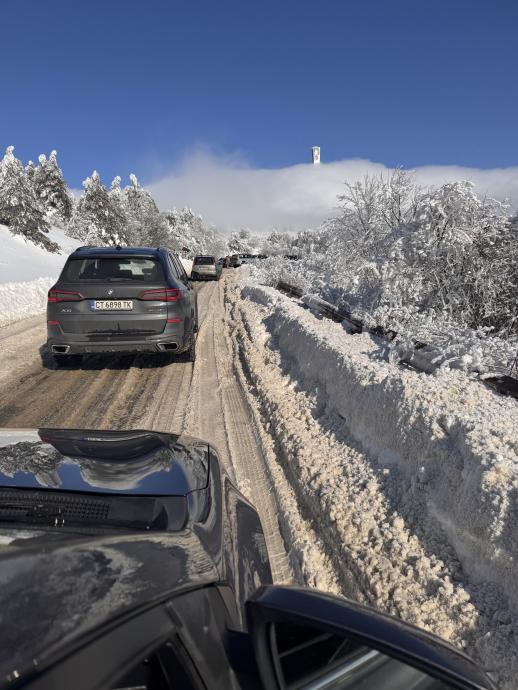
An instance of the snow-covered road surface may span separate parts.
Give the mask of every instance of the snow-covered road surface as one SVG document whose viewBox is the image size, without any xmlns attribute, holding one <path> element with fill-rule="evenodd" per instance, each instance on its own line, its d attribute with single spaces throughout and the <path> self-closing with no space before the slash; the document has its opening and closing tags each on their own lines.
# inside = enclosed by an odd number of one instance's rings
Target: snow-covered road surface
<svg viewBox="0 0 518 690">
<path fill-rule="evenodd" d="M 517 455 L 518 405 L 479 386 L 460 372 L 427 376 L 388 363 L 379 344 L 368 335 L 349 336 L 339 324 L 322 320 L 273 289 L 239 283 L 238 272 L 226 271 L 221 282 L 198 285 L 200 323 L 196 363 L 163 364 L 153 356 L 87 357 L 80 369 L 56 370 L 44 351 L 45 329 L 43 317 L 31 317 L 0 330 L 0 425 L 5 426 L 54 426 L 106 428 L 148 428 L 191 433 L 214 443 L 235 482 L 257 507 L 264 525 L 276 580 L 304 583 L 358 599 L 437 633 L 477 657 L 506 690 L 518 687 L 518 587 L 513 576 L 518 555 L 518 539 L 515 535 L 518 495 Z"/>
</svg>

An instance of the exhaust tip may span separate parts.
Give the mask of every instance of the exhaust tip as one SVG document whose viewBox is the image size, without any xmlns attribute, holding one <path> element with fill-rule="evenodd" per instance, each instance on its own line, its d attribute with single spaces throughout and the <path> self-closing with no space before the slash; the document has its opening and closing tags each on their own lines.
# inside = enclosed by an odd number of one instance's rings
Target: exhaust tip
<svg viewBox="0 0 518 690">
<path fill-rule="evenodd" d="M 157 347 L 162 351 L 177 351 L 179 347 L 178 343 L 174 342 L 171 342 L 167 343 L 160 343 Z"/>
<path fill-rule="evenodd" d="M 52 352 L 56 354 L 66 354 L 70 351 L 70 346 L 66 345 L 52 345 L 51 348 Z"/>
</svg>

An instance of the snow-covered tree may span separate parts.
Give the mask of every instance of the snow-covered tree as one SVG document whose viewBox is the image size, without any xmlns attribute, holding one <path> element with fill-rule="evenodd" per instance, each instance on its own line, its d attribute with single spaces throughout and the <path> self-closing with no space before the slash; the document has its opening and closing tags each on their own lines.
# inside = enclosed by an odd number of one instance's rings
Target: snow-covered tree
<svg viewBox="0 0 518 690">
<path fill-rule="evenodd" d="M 46 211 L 52 216 L 56 216 L 64 221 L 70 220 L 73 209 L 73 201 L 63 177 L 62 172 L 57 163 L 57 152 L 54 149 L 47 160 L 44 154 L 39 155 L 39 164 L 34 170 L 33 174 L 29 172 L 29 165 L 27 170 L 31 177 L 35 193 Z"/>
<path fill-rule="evenodd" d="M 36 168 L 32 160 L 29 160 L 25 168 L 25 171 L 28 179 L 31 184 L 33 184 L 33 181 Z"/>
<path fill-rule="evenodd" d="M 182 253 L 191 255 L 202 254 L 208 252 L 208 240 L 212 239 L 210 234 L 203 225 L 203 220 L 201 216 L 195 213 L 189 208 L 175 209 L 164 212 L 167 220 L 170 231 L 170 246 L 177 251 Z"/>
<path fill-rule="evenodd" d="M 153 198 L 140 184 L 137 178 L 133 173 L 129 176 L 131 184 L 124 189 L 124 195 L 128 212 L 136 219 L 146 216 L 153 212 L 158 213 L 158 208 Z"/>
<path fill-rule="evenodd" d="M 20 235 L 37 245 L 41 246 L 50 251 L 55 252 L 59 251 L 59 246 L 48 238 L 49 226 L 45 218 L 45 212 L 35 194 L 28 176 L 22 164 L 14 155 L 14 147 L 9 145 L 3 158 L 0 162 L 0 222 L 8 227 L 13 234 Z"/>
<path fill-rule="evenodd" d="M 313 279 L 312 287 L 325 297 L 359 312 L 359 316 L 393 329 L 425 340 L 431 328 L 468 327 L 473 330 L 488 329 L 505 336 L 518 332 L 518 222 L 509 219 L 509 206 L 493 199 L 478 197 L 472 183 L 464 181 L 446 183 L 437 188 L 423 189 L 416 185 L 411 174 L 398 170 L 385 177 L 370 177 L 348 186 L 340 197 L 342 212 L 318 230 L 300 233 L 294 240 L 302 259 L 292 271 L 299 271 L 306 285 Z"/>
<path fill-rule="evenodd" d="M 170 230 L 166 216 L 160 212 L 152 196 L 140 185 L 136 176 L 131 173 L 130 178 L 131 184 L 124 189 L 123 200 L 128 219 L 128 235 L 130 243 L 134 245 L 149 246 L 155 247 L 168 245 L 170 240 Z"/>
<path fill-rule="evenodd" d="M 272 231 L 262 243 L 262 252 L 267 255 L 281 255 L 290 254 L 293 252 L 294 244 L 294 237 L 287 232 Z"/>
<path fill-rule="evenodd" d="M 247 229 L 242 229 L 236 232 L 232 232 L 229 240 L 228 241 L 228 249 L 231 254 L 242 253 L 251 253 L 253 244 L 250 231 Z"/>
<path fill-rule="evenodd" d="M 68 234 L 72 237 L 93 245 L 108 245 L 127 244 L 126 230 L 127 220 L 121 206 L 114 199 L 114 195 L 110 196 L 100 179 L 98 174 L 95 170 L 83 183 L 84 190 L 75 209 L 67 228 Z"/>
</svg>

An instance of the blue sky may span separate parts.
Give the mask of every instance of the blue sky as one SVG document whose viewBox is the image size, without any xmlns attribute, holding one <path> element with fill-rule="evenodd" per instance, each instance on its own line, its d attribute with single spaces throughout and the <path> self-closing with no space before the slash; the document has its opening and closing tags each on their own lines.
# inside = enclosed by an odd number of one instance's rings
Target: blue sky
<svg viewBox="0 0 518 690">
<path fill-rule="evenodd" d="M 308 161 L 310 145 L 320 144 L 323 160 L 368 159 L 390 166 L 455 165 L 487 168 L 518 165 L 518 51 L 517 47 L 518 3 L 514 0 L 279 0 L 273 1 L 215 0 L 92 0 L 82 3 L 66 0 L 2 0 L 0 8 L 2 35 L 0 42 L 0 145 L 13 144 L 23 161 L 56 148 L 68 182 L 76 188 L 95 167 L 108 183 L 116 173 L 125 176 L 132 171 L 148 182 L 166 175 L 194 150 L 207 149 L 217 156 L 238 155 L 254 168 L 281 168 Z"/>
</svg>

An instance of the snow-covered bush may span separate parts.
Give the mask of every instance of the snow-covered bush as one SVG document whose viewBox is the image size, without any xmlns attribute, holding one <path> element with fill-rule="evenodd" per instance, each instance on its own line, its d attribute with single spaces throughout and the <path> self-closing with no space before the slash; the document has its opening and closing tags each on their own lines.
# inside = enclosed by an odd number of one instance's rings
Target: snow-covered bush
<svg viewBox="0 0 518 690">
<path fill-rule="evenodd" d="M 436 189 L 422 189 L 415 184 L 411 173 L 397 169 L 387 177 L 368 177 L 346 188 L 340 198 L 341 214 L 314 231 L 304 231 L 292 240 L 293 252 L 300 256 L 299 261 L 271 260 L 257 272 L 267 285 L 282 278 L 347 309 L 367 323 L 383 325 L 409 338 L 438 343 L 444 352 L 444 361 L 475 370 L 484 371 L 479 352 L 485 352 L 491 365 L 505 368 L 513 358 L 512 353 L 518 346 L 518 220 L 509 220 L 509 206 L 493 199 L 477 197 L 472 183 L 465 181 L 447 183 Z M 445 333 L 452 338 L 449 349 L 445 343 Z"/>
</svg>

